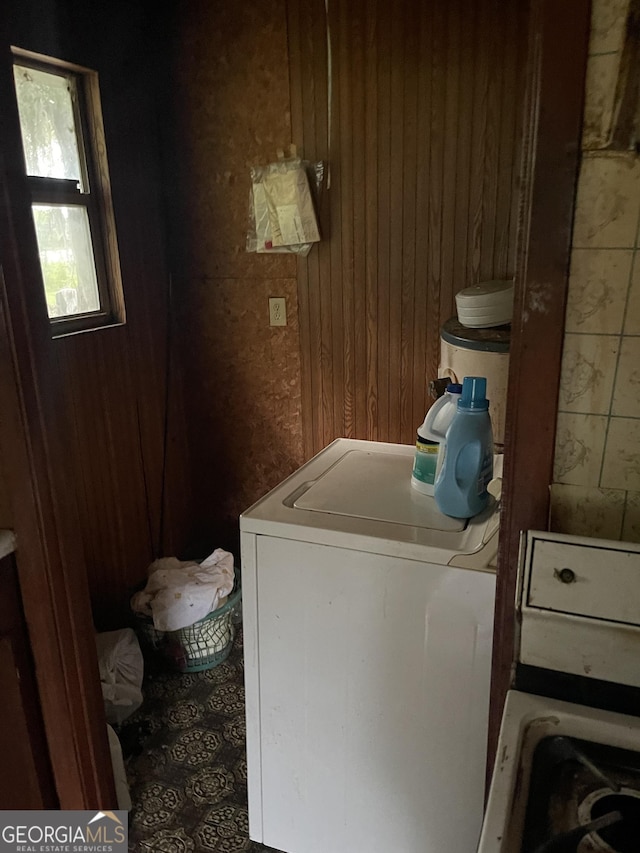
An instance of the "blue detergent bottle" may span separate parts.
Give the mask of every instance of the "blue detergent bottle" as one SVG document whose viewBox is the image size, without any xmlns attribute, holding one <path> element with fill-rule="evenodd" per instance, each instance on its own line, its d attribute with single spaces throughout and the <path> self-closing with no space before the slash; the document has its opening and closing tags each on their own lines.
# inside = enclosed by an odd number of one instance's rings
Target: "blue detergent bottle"
<svg viewBox="0 0 640 853">
<path fill-rule="evenodd" d="M 447 431 L 444 460 L 435 484 L 435 500 L 440 511 L 446 515 L 458 518 L 469 518 L 481 512 L 487 504 L 489 498 L 487 487 L 493 475 L 493 439 L 491 422 L 488 410 L 489 402 L 486 398 L 486 377 L 465 377 L 456 413 Z"/>
</svg>

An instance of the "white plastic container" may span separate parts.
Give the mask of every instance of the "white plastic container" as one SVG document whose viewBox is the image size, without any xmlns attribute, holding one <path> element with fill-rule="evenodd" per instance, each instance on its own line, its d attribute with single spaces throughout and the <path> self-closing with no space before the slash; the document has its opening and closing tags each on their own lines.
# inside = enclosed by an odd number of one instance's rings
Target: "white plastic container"
<svg viewBox="0 0 640 853">
<path fill-rule="evenodd" d="M 512 281 L 495 280 L 481 283 L 475 286 L 464 289 L 455 295 L 459 322 L 465 326 L 472 328 L 487 328 L 504 325 L 510 323 L 512 318 L 514 289 Z"/>
<path fill-rule="evenodd" d="M 414 459 L 411 481 L 412 487 L 422 494 L 434 496 L 435 481 L 438 471 L 439 443 L 426 438 L 422 433 L 424 428 L 424 423 L 417 431 Z"/>
<path fill-rule="evenodd" d="M 412 485 L 419 491 L 425 494 L 433 495 L 436 481 L 443 463 L 447 430 L 457 411 L 457 404 L 462 391 L 462 385 L 457 383 L 450 383 L 447 387 L 443 396 L 437 399 L 430 408 L 422 425 L 418 430 L 418 438 L 416 448 L 416 456 L 412 478 Z M 429 480 L 430 487 L 427 491 L 425 480 L 429 477 L 423 476 L 419 464 L 422 460 L 420 453 L 424 454 L 423 445 L 427 442 L 437 442 L 437 457 L 435 461 L 435 469 L 433 473 L 433 481 Z"/>
</svg>

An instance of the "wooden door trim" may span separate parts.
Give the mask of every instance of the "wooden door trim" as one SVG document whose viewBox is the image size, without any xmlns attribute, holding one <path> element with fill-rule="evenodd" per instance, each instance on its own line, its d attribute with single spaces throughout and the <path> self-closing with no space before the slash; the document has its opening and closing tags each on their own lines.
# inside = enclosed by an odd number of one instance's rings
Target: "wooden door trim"
<svg viewBox="0 0 640 853">
<path fill-rule="evenodd" d="M 522 182 L 516 276 L 516 289 L 511 344 L 500 543 L 498 564 L 489 742 L 489 757 L 494 755 L 506 691 L 511 684 L 514 649 L 516 580 L 521 530 L 548 528 L 549 490 L 552 480 L 557 410 L 576 187 L 580 162 L 580 149 L 590 13 L 590 0 L 567 0 L 559 4 L 550 0 L 531 0 L 526 97 L 524 115 Z"/>
<path fill-rule="evenodd" d="M 11 57 L 6 37 L 0 37 L 4 52 L 0 61 L 0 234 L 0 406 L 0 432 L 18 546 L 16 556 L 21 593 L 34 661 L 47 742 L 60 808 L 67 809 L 114 808 L 116 801 L 97 663 L 86 576 L 77 531 L 77 514 L 71 489 L 66 488 L 63 396 L 43 295 L 37 248 L 23 169 L 17 109 L 13 93 Z"/>
</svg>

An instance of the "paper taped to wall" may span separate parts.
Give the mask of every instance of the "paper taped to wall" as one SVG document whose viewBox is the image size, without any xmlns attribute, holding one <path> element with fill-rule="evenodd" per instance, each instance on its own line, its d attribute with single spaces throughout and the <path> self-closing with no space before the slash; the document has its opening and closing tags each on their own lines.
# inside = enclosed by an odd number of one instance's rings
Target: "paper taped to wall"
<svg viewBox="0 0 640 853">
<path fill-rule="evenodd" d="M 313 187 L 317 193 L 321 187 L 324 171 L 324 163 L 310 164 L 296 157 L 283 159 L 265 166 L 258 166 L 251 169 L 252 182 L 250 212 L 250 225 L 247 237 L 247 251 L 264 252 L 291 252 L 305 256 L 310 251 L 312 243 L 320 240 L 313 195 L 308 175 L 310 171 L 313 181 Z"/>
</svg>

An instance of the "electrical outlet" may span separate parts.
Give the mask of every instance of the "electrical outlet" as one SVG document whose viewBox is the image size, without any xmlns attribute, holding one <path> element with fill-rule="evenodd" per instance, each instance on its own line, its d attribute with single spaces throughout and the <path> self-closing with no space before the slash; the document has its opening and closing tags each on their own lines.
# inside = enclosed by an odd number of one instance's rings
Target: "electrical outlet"
<svg viewBox="0 0 640 853">
<path fill-rule="evenodd" d="M 287 326 L 286 307 L 286 301 L 285 297 L 269 297 L 269 314 L 270 326 Z"/>
</svg>

